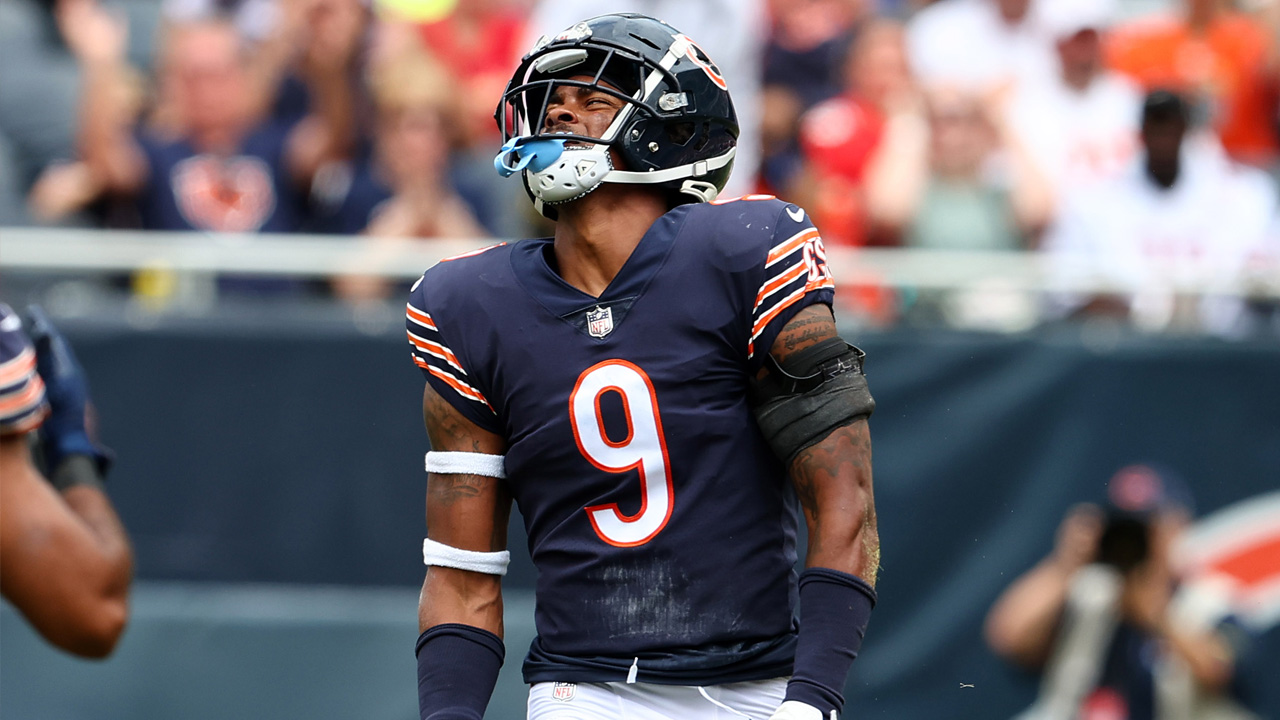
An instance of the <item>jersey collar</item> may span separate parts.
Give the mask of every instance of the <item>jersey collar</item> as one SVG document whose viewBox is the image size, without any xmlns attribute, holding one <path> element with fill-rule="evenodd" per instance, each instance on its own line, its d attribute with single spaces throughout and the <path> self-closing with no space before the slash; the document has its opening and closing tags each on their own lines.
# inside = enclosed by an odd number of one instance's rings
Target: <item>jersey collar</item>
<svg viewBox="0 0 1280 720">
<path fill-rule="evenodd" d="M 668 212 L 652 224 L 618 273 L 598 299 L 566 283 L 551 267 L 546 255 L 551 249 L 553 238 L 544 238 L 517 243 L 511 254 L 511 262 L 515 276 L 528 293 L 550 313 L 573 324 L 569 318 L 594 308 L 616 306 L 623 312 L 643 293 L 666 260 L 687 214 L 688 205 L 682 205 Z M 620 323 L 619 313 L 615 309 L 614 322 Z"/>
</svg>

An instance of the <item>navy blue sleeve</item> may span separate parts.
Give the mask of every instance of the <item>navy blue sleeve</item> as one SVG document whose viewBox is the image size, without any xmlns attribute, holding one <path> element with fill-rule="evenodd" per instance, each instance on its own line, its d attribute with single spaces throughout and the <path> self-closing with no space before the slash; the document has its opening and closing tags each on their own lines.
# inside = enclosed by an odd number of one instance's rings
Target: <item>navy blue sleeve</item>
<svg viewBox="0 0 1280 720">
<path fill-rule="evenodd" d="M 486 431 L 502 435 L 503 429 L 498 417 L 476 381 L 468 372 L 442 333 L 433 312 L 447 312 L 447 309 L 437 311 L 429 306 L 427 291 L 433 272 L 429 271 L 412 287 L 406 309 L 406 325 L 412 360 L 422 371 L 434 390 L 464 416 Z"/>
<path fill-rule="evenodd" d="M 751 325 L 747 352 L 752 374 L 761 367 L 779 333 L 800 310 L 815 303 L 833 304 L 834 282 L 827 266 L 825 251 L 821 237 L 804 210 L 793 204 L 775 201 L 769 204 L 777 214 L 771 225 L 772 232 L 766 248 L 761 248 L 760 264 L 757 271 L 758 282 L 750 319 Z"/>
</svg>

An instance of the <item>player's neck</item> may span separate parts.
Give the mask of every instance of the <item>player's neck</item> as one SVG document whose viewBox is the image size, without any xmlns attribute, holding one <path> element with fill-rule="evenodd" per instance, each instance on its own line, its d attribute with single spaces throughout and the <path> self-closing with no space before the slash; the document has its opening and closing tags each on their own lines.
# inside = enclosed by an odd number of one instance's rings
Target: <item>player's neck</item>
<svg viewBox="0 0 1280 720">
<path fill-rule="evenodd" d="M 613 280 L 650 227 L 668 209 L 663 198 L 650 189 L 618 184 L 606 184 L 582 199 L 561 207 L 556 227 L 554 250 L 558 273 L 570 285 L 594 297 L 599 297 Z"/>
</svg>

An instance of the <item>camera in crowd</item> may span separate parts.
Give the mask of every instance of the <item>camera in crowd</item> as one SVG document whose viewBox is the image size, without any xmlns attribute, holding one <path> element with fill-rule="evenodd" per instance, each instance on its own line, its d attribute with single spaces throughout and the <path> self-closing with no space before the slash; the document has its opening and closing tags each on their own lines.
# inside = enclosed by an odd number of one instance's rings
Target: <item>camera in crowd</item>
<svg viewBox="0 0 1280 720">
<path fill-rule="evenodd" d="M 1192 503 L 1189 493 L 1184 484 L 1170 471 L 1143 464 L 1125 466 L 1113 475 L 1107 487 L 1108 500 L 1103 527 L 1097 547 L 1096 562 L 1114 567 L 1121 572 L 1128 572 L 1147 560 L 1151 552 L 1153 522 L 1160 513 L 1175 510 L 1191 513 Z"/>
<path fill-rule="evenodd" d="M 1147 514 L 1110 508 L 1106 513 L 1104 527 L 1098 543 L 1096 562 L 1114 567 L 1121 572 L 1128 572 L 1144 562 L 1148 558 L 1150 550 L 1150 527 Z"/>
</svg>

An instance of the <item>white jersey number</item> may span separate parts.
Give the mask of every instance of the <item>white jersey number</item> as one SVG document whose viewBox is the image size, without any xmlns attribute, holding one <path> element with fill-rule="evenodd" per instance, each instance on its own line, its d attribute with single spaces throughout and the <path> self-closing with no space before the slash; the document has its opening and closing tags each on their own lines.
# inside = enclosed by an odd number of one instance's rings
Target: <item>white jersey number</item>
<svg viewBox="0 0 1280 720">
<path fill-rule="evenodd" d="M 638 366 L 622 360 L 609 360 L 594 365 L 581 374 L 570 397 L 570 417 L 576 443 L 581 454 L 598 469 L 611 473 L 624 473 L 638 469 L 641 500 L 639 512 L 631 516 L 623 515 L 617 503 L 585 507 L 593 527 L 600 539 L 614 546 L 631 547 L 645 544 L 663 530 L 671 515 L 674 500 L 667 448 L 659 415 L 658 403 L 649 377 Z M 611 391 L 620 395 L 627 424 L 627 436 L 620 441 L 614 442 L 606 434 L 600 408 L 601 398 Z"/>
</svg>

